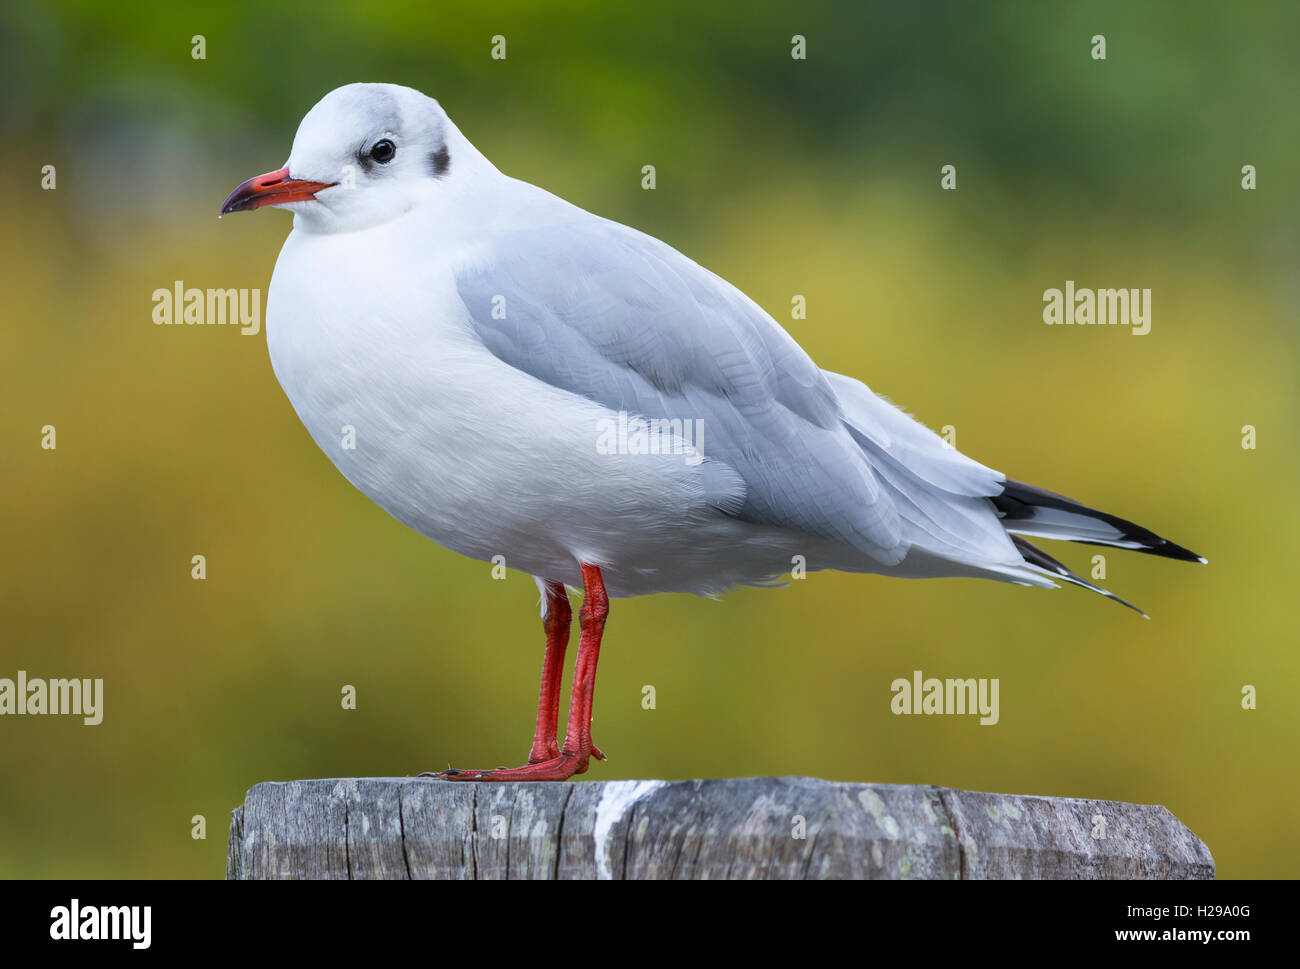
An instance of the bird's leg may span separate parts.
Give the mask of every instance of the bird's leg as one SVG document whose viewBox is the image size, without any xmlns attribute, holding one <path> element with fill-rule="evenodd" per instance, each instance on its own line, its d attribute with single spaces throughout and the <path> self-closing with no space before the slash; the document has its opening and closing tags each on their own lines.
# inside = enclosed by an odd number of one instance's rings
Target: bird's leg
<svg viewBox="0 0 1300 969">
<path fill-rule="evenodd" d="M 582 564 L 584 583 L 584 600 L 579 615 L 581 635 L 574 673 L 570 704 L 569 719 L 563 751 L 581 752 L 582 768 L 578 773 L 586 772 L 588 755 L 604 761 L 605 755 L 592 743 L 591 728 L 593 713 L 595 676 L 604 627 L 609 611 L 608 599 L 599 568 Z"/>
<path fill-rule="evenodd" d="M 561 681 L 571 622 L 571 607 L 567 591 L 562 583 L 546 580 L 545 585 L 545 612 L 543 623 L 546 636 L 546 647 L 542 672 L 536 728 L 528 763 L 534 764 L 558 757 L 560 753 L 557 736 Z"/>
<path fill-rule="evenodd" d="M 590 758 L 604 759 L 603 753 L 591 743 L 591 725 L 595 676 L 603 631 L 609 608 L 608 599 L 599 567 L 582 564 L 585 592 L 583 605 L 579 614 L 581 632 L 571 696 L 568 727 L 564 744 L 556 756 L 518 768 L 501 768 L 493 770 L 450 770 L 420 775 L 460 781 L 524 781 L 565 780 L 588 769 Z M 547 664 L 544 668 L 542 694 L 539 704 L 539 721 L 533 752 L 537 753 L 537 740 L 542 737 L 543 726 L 540 713 L 553 709 L 547 704 L 546 687 L 552 672 L 549 666 L 551 655 L 548 636 Z M 554 672 L 555 681 L 558 685 L 558 672 Z M 558 704 L 553 708 L 558 719 Z"/>
</svg>

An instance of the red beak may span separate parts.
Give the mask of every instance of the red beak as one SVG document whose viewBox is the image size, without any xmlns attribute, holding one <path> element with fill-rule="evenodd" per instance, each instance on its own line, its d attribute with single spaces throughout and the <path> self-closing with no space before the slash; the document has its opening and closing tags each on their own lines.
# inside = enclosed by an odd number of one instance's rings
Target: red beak
<svg viewBox="0 0 1300 969">
<path fill-rule="evenodd" d="M 220 211 L 221 215 L 248 210 L 254 210 L 267 205 L 275 205 L 293 202 L 315 200 L 315 192 L 338 184 L 291 179 L 288 167 L 258 176 L 242 183 L 227 197 Z"/>
</svg>

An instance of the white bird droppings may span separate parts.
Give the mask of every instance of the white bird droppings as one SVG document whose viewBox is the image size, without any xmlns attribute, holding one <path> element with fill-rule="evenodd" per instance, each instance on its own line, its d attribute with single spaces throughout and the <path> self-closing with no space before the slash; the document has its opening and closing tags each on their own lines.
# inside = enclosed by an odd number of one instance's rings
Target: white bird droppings
<svg viewBox="0 0 1300 969">
<path fill-rule="evenodd" d="M 641 781 L 621 781 L 607 782 L 597 805 L 593 835 L 598 880 L 613 880 L 612 867 L 608 852 L 609 836 L 614 826 L 632 807 L 637 801 L 666 783 L 658 780 Z"/>
</svg>

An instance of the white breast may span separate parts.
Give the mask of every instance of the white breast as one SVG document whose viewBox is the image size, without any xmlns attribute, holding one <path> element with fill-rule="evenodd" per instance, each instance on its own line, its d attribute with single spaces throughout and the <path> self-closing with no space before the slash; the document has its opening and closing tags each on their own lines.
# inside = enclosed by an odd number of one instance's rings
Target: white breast
<svg viewBox="0 0 1300 969">
<path fill-rule="evenodd" d="M 503 555 L 507 566 L 580 586 L 579 560 L 605 566 L 607 588 L 616 596 L 673 590 L 712 593 L 789 567 L 789 536 L 776 530 L 755 528 L 723 515 L 705 501 L 701 471 L 676 454 L 630 460 L 598 452 L 596 426 L 611 415 L 604 407 L 551 387 L 497 360 L 471 334 L 450 272 L 452 254 L 413 262 L 400 233 L 387 226 L 364 232 L 314 236 L 295 229 L 282 249 L 268 295 L 267 337 L 272 366 L 291 403 L 313 438 L 349 481 L 398 519 L 447 548 L 487 562 Z"/>
</svg>

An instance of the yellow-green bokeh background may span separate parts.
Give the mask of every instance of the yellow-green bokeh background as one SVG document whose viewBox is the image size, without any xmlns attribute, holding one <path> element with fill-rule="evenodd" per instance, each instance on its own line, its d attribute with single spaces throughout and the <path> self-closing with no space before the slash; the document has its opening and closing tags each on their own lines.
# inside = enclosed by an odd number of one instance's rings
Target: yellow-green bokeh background
<svg viewBox="0 0 1300 969">
<path fill-rule="evenodd" d="M 615 602 L 600 670 L 594 734 L 612 760 L 593 766 L 593 779 L 789 774 L 1164 803 L 1210 845 L 1223 877 L 1295 875 L 1299 680 L 1295 597 L 1297 458 L 1297 39 L 1296 5 L 951 3 L 738 5 L 592 3 L 557 4 L 7 3 L 0 15 L 0 272 L 4 351 L 0 399 L 0 675 L 104 677 L 104 724 L 49 717 L 0 719 L 0 876 L 221 876 L 228 812 L 255 781 L 514 763 L 527 750 L 541 651 L 534 584 L 522 574 L 503 581 L 397 524 L 337 475 L 300 426 L 271 373 L 263 340 L 226 328 L 155 327 L 149 318 L 156 287 L 266 287 L 290 218 L 273 210 L 217 221 L 217 205 L 238 181 L 282 164 L 299 117 L 327 90 L 353 80 L 395 80 L 437 96 L 465 133 L 503 170 L 663 238 L 750 293 L 825 367 L 858 376 L 933 426 L 955 425 L 959 447 L 987 464 L 1147 524 L 1210 557 L 1208 568 L 1112 552 L 1106 584 L 1150 611 L 1151 622 L 1079 590 L 1048 592 L 964 580 L 920 582 L 825 574 L 777 591 L 741 590 L 718 602 L 675 596 Z M 891 715 L 889 683 L 912 672 L 1001 678 L 1001 724 Z M 1153 289 L 1152 333 L 1043 326 L 1041 292 L 1065 282 Z M 1050 546 L 1081 571 L 1097 549 Z M 958 191 L 939 191 L 939 166 L 958 166 Z M 341 685 L 358 687 L 359 710 L 340 710 Z M 641 165 L 657 165 L 658 190 L 640 190 Z M 789 58 L 792 34 L 807 35 L 807 61 Z M 507 36 L 507 60 L 488 57 L 491 35 Z M 207 555 L 207 581 L 189 578 L 193 554 Z M 1088 56 L 1094 33 L 1107 35 L 1108 60 Z M 1242 685 L 1258 687 L 1259 709 L 1241 710 Z M 807 296 L 808 319 L 789 319 L 794 293 Z M 1258 166 L 1259 190 L 1239 187 L 1246 163 Z M 57 165 L 57 190 L 39 189 L 44 164 Z M 57 451 L 39 448 L 44 424 L 57 426 Z M 641 709 L 642 685 L 657 687 L 658 709 Z M 192 35 L 206 36 L 206 61 L 190 58 Z M 1258 428 L 1258 450 L 1242 450 L 1244 424 Z M 193 815 L 207 817 L 207 840 L 190 838 Z"/>
</svg>

